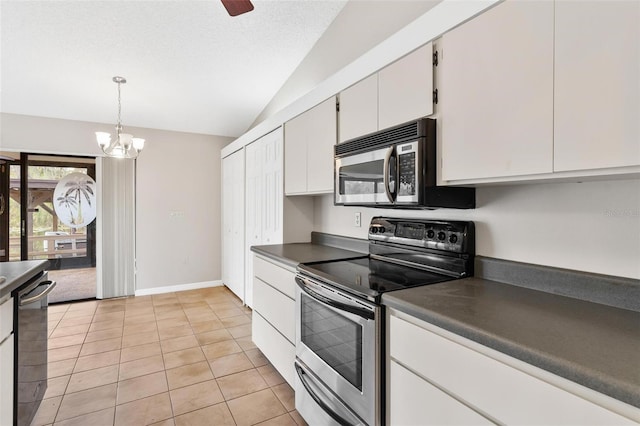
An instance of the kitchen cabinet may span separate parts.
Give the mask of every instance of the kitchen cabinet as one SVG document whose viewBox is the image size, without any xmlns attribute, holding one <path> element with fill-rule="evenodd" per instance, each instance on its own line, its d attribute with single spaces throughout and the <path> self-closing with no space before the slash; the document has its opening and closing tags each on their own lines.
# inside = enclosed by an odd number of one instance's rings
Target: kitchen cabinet
<svg viewBox="0 0 640 426">
<path fill-rule="evenodd" d="M 347 140 L 433 114 L 433 44 L 429 43 L 393 63 L 371 76 L 340 92 L 339 143 Z"/>
<path fill-rule="evenodd" d="M 223 231 L 222 248 L 222 280 L 248 307 L 253 307 L 253 266 L 250 246 L 309 241 L 313 223 L 313 199 L 309 197 L 296 197 L 289 199 L 283 195 L 283 135 L 281 127 L 265 135 L 243 149 L 222 159 L 222 227 Z M 284 227 L 285 220 L 288 226 Z"/>
<path fill-rule="evenodd" d="M 222 282 L 241 299 L 245 300 L 245 278 L 244 274 L 245 264 L 245 244 L 244 240 L 245 230 L 244 210 L 245 202 L 245 153 L 242 149 L 222 159 L 222 240 Z"/>
<path fill-rule="evenodd" d="M 283 163 L 283 150 L 282 130 L 279 128 L 254 142 L 246 147 L 246 234 L 245 255 L 248 260 L 253 259 L 249 248 L 254 245 L 277 244 L 283 242 L 283 177 L 282 173 Z M 250 260 L 245 267 L 245 296 L 244 301 L 248 306 L 253 307 L 253 264 Z"/>
<path fill-rule="evenodd" d="M 442 180 L 449 181 L 505 177 L 551 173 L 553 169 L 553 121 L 554 3 L 546 1 L 519 1 L 507 0 L 468 22 L 444 34 L 440 42 L 441 58 L 438 68 L 439 78 L 439 107 L 442 148 Z"/>
<path fill-rule="evenodd" d="M 255 303 L 252 318 L 252 339 L 256 345 L 289 384 L 293 387 L 295 375 L 294 369 L 295 351 L 295 269 L 277 261 L 254 255 L 253 278 L 254 299 Z"/>
<path fill-rule="evenodd" d="M 445 394 L 437 397 L 446 401 L 437 415 L 447 419 L 469 423 L 528 424 L 636 424 L 632 420 L 599 404 L 596 399 L 605 400 L 611 405 L 610 398 L 593 391 L 587 392 L 584 387 L 461 337 L 428 323 L 392 309 L 389 314 L 389 333 L 390 383 L 391 389 L 402 388 L 405 384 L 418 393 L 410 396 L 417 400 L 426 401 L 437 390 Z M 389 406 L 390 418 L 417 418 L 423 408 L 419 404 L 412 409 L 402 399 L 391 396 Z M 469 421 L 460 416 L 468 414 Z M 402 413 L 409 408 L 413 413 Z M 399 370 L 398 365 L 407 370 Z M 448 413 L 449 408 L 455 412 Z"/>
<path fill-rule="evenodd" d="M 579 2 L 557 1 L 555 7 L 554 131 L 554 172 L 608 168 L 640 165 L 640 1 Z"/>
<path fill-rule="evenodd" d="M 285 166 L 284 186 L 286 195 L 299 195 L 333 193 L 333 165 L 334 153 L 333 148 L 336 143 L 337 135 L 337 121 L 336 98 L 332 97 L 284 124 Z"/>
<path fill-rule="evenodd" d="M 14 344 L 13 323 L 14 299 L 8 296 L 4 301 L 0 302 L 0 425 L 11 425 L 13 422 L 13 415 L 14 355 Z"/>
<path fill-rule="evenodd" d="M 394 361 L 390 361 L 390 403 L 393 408 L 390 414 L 390 425 L 473 425 L 494 424 L 486 418 L 401 365 Z"/>
<path fill-rule="evenodd" d="M 378 97 L 379 129 L 383 129 L 415 119 L 433 114 L 433 74 L 432 43 L 427 43 L 426 45 L 382 69 L 378 74 Z"/>
<path fill-rule="evenodd" d="M 379 129 L 378 122 L 378 74 L 376 73 L 369 77 L 342 91 L 339 96 L 340 101 L 339 116 L 339 143 L 364 135 L 377 131 Z"/>
</svg>

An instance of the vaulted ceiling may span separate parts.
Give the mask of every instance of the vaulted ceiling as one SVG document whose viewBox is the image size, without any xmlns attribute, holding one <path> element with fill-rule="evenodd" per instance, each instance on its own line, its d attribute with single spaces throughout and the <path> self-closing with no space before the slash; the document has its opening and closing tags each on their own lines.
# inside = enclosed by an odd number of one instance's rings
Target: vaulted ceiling
<svg viewBox="0 0 640 426">
<path fill-rule="evenodd" d="M 112 80 L 112 76 L 124 76 L 128 82 L 122 86 L 122 125 L 238 137 L 246 130 L 303 59 L 345 5 L 346 0 L 253 0 L 255 8 L 252 12 L 231 18 L 218 0 L 128 1 L 37 1 L 3 0 L 0 4 L 1 35 L 0 68 L 0 112 L 115 124 L 117 117 L 117 86 Z"/>
</svg>

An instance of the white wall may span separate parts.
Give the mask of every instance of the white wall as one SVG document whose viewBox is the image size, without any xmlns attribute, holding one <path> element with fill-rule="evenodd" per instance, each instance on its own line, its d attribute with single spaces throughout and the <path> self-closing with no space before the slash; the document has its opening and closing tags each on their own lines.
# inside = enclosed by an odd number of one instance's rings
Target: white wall
<svg viewBox="0 0 640 426">
<path fill-rule="evenodd" d="M 231 138 L 161 131 L 151 131 L 147 134 L 148 143 L 137 161 L 137 201 L 136 205 L 137 253 L 138 260 L 136 286 L 137 290 L 176 285 L 221 280 L 221 189 L 220 152 L 223 146 L 230 142 Z"/>
<path fill-rule="evenodd" d="M 333 206 L 333 196 L 317 197 L 315 204 L 315 231 L 361 238 L 367 238 L 367 226 L 372 216 L 413 217 L 470 220 L 476 223 L 476 253 L 483 256 L 631 278 L 640 279 L 640 180 L 612 180 L 598 182 L 531 184 L 507 186 L 481 187 L 477 189 L 477 208 L 473 210 L 444 209 L 427 211 L 391 210 L 337 206 Z M 362 212 L 362 228 L 353 227 L 354 214 L 358 211 Z"/>
<path fill-rule="evenodd" d="M 353 0 L 348 2 L 329 28 L 316 43 L 313 48 L 253 123 L 251 128 L 303 95 L 319 83 L 338 71 L 387 38 L 438 4 L 442 0 L 379 0 L 373 1 Z"/>
<path fill-rule="evenodd" d="M 125 127 L 126 131 L 147 140 L 144 151 L 137 159 L 137 194 L 136 209 L 137 231 L 136 245 L 137 261 L 137 279 L 136 290 L 193 283 L 221 280 L 220 195 L 220 149 L 230 142 L 231 138 L 130 127 Z M 114 132 L 114 125 L 18 115 L 2 113 L 0 117 L 0 150 L 44 153 L 97 156 L 101 153 L 95 141 L 94 131 Z"/>
</svg>

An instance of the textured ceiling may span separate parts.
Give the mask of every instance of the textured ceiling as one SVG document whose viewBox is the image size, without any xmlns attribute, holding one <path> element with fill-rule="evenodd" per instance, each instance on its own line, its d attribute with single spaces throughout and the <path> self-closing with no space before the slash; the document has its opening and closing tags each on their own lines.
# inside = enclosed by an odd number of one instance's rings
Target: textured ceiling
<svg viewBox="0 0 640 426">
<path fill-rule="evenodd" d="M 2 0 L 0 4 L 1 36 L 0 67 L 0 108 L 2 112 L 115 124 L 117 116 L 117 85 L 110 80 L 117 75 L 126 77 L 128 83 L 122 86 L 122 122 L 124 127 L 133 126 L 238 137 L 245 131 L 306 55 L 343 7 L 347 0 L 253 0 L 255 11 L 231 18 L 219 1 L 46 1 Z"/>
</svg>

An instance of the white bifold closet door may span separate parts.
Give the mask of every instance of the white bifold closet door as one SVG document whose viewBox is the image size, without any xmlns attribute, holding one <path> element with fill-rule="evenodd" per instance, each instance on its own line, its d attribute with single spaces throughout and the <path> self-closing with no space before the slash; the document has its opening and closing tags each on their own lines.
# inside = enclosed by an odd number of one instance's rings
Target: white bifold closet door
<svg viewBox="0 0 640 426">
<path fill-rule="evenodd" d="M 98 206 L 97 237 L 97 299 L 134 295 L 135 289 L 135 159 L 122 159 L 101 157 L 96 159 L 96 170 L 98 186 L 97 208 Z"/>
</svg>

